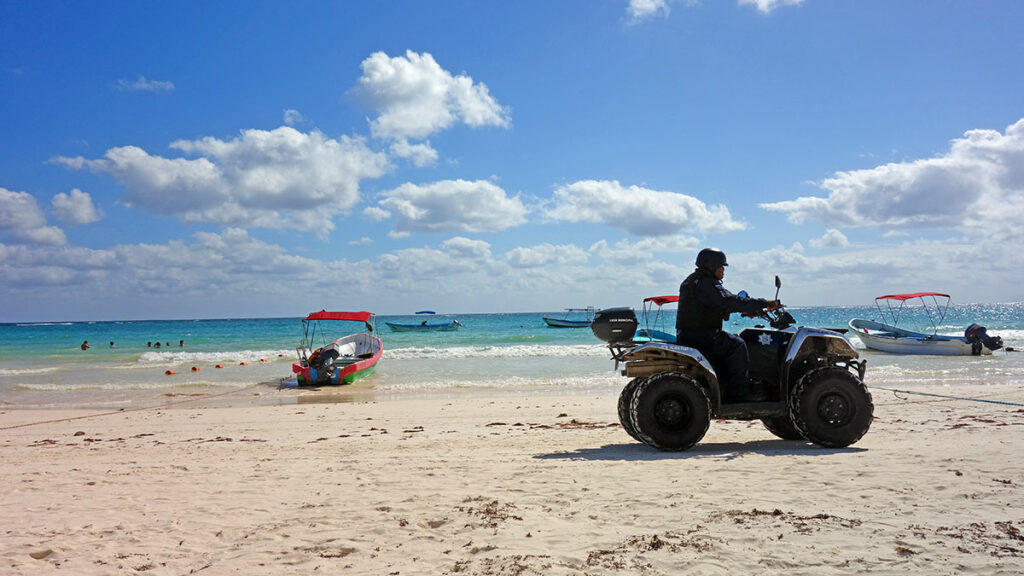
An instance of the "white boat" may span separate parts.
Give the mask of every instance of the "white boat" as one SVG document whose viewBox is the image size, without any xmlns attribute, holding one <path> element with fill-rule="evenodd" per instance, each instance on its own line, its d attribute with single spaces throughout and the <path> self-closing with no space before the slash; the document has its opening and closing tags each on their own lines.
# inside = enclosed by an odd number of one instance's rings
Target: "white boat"
<svg viewBox="0 0 1024 576">
<path fill-rule="evenodd" d="M 987 335 L 985 328 L 975 324 L 968 326 L 964 336 L 937 335 L 937 326 L 942 323 L 950 303 L 950 295 L 933 292 L 916 293 L 887 295 L 876 298 L 876 305 L 884 316 L 881 301 L 886 303 L 893 324 L 858 318 L 851 319 L 848 324 L 851 331 L 868 348 L 889 353 L 929 355 L 976 355 L 989 354 L 1003 346 L 1000 337 Z M 907 301 L 917 301 L 923 313 L 932 323 L 932 333 L 919 332 L 899 327 L 898 322 Z M 939 302 L 941 297 L 945 299 L 944 304 Z M 933 302 L 929 306 L 928 297 Z M 900 302 L 894 307 L 893 302 Z"/>
<path fill-rule="evenodd" d="M 591 306 L 586 308 L 569 308 L 565 309 L 565 314 L 562 318 L 546 316 L 542 318 L 549 327 L 560 328 L 583 328 L 590 327 L 592 322 L 595 311 L 595 307 Z M 573 319 L 568 316 L 576 313 L 584 313 L 587 317 Z"/>
</svg>

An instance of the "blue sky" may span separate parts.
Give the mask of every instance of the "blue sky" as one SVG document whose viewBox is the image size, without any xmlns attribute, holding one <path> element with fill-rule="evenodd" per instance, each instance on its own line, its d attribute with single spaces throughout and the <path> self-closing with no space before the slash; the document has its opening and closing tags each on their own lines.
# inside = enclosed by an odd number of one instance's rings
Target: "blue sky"
<svg viewBox="0 0 1024 576">
<path fill-rule="evenodd" d="M 295 316 L 322 308 L 404 313 L 426 308 L 453 313 L 556 310 L 566 307 L 636 305 L 646 296 L 675 292 L 701 246 L 717 246 L 729 254 L 726 287 L 769 296 L 775 273 L 785 281 L 781 297 L 789 305 L 869 304 L 877 294 L 938 289 L 962 303 L 1024 301 L 1024 100 L 1022 2 L 743 0 L 308 2 L 0 2 L 0 321 Z"/>
</svg>

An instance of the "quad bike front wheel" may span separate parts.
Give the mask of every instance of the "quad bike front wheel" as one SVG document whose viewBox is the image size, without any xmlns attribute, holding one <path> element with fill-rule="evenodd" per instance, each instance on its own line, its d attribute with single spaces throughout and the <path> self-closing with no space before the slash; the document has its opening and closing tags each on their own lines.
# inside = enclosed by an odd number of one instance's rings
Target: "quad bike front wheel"
<svg viewBox="0 0 1024 576">
<path fill-rule="evenodd" d="M 691 447 L 701 440 L 707 431 L 710 423 L 710 402 L 706 391 L 697 381 L 681 373 L 670 372 L 651 376 L 642 380 L 637 384 L 630 406 L 630 420 L 640 440 L 656 449 L 668 451 L 680 451 Z"/>
<path fill-rule="evenodd" d="M 873 405 L 870 393 L 862 381 L 843 368 L 828 367 L 811 371 L 802 377 L 794 388 L 792 395 L 791 415 L 795 427 L 810 441 L 825 447 L 846 447 L 858 441 L 868 430 L 873 418 Z"/>
<path fill-rule="evenodd" d="M 804 436 L 796 427 L 791 416 L 788 414 L 783 415 L 770 416 L 760 419 L 767 430 L 777 437 L 786 440 L 803 440 Z"/>
</svg>

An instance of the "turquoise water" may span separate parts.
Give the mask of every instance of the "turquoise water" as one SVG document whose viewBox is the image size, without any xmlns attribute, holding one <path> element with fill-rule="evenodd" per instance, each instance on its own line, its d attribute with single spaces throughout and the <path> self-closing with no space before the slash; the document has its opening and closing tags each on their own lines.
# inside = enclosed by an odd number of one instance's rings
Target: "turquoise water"
<svg viewBox="0 0 1024 576">
<path fill-rule="evenodd" d="M 290 373 L 296 347 L 303 335 L 301 318 L 266 318 L 156 321 L 0 324 L 0 406 L 16 407 L 79 406 L 123 406 L 151 400 L 239 391 L 267 400 L 287 402 L 309 396 L 307 390 L 296 390 Z M 456 318 L 465 326 L 456 332 L 390 332 L 384 321 L 413 323 L 423 316 L 378 316 L 377 329 L 386 350 L 375 375 L 355 385 L 321 392 L 336 396 L 371 393 L 376 397 L 505 392 L 520 390 L 569 391 L 582 394 L 616 391 L 624 381 L 614 370 L 606 348 L 586 329 L 550 329 L 540 317 L 558 312 L 504 314 L 437 315 L 435 321 Z M 982 358 L 949 358 L 898 356 L 866 351 L 869 385 L 908 386 L 927 384 L 1024 384 L 1024 353 L 1002 353 Z M 977 322 L 1003 338 L 1007 347 L 1024 348 L 1024 303 L 952 306 L 937 331 L 944 334 L 961 334 L 967 325 Z M 800 325 L 843 328 L 851 317 L 883 319 L 873 307 L 790 308 Z M 327 323 L 330 339 L 362 329 L 359 323 Z M 735 332 L 756 322 L 734 316 L 726 327 Z M 662 326 L 673 332 L 674 312 L 668 305 Z M 907 310 L 900 324 L 912 324 L 915 316 Z M 92 346 L 85 352 L 79 348 L 84 340 Z M 854 337 L 854 346 L 864 349 Z"/>
</svg>

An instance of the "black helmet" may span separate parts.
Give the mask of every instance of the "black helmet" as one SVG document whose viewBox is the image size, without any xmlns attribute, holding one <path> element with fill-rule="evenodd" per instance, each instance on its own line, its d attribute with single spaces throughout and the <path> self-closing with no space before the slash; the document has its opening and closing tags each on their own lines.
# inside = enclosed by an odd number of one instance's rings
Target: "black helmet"
<svg viewBox="0 0 1024 576">
<path fill-rule="evenodd" d="M 728 264 L 725 253 L 720 250 L 713 248 L 705 248 L 698 253 L 695 264 L 698 268 L 702 268 L 711 271 L 713 271 L 720 267 L 728 266 Z"/>
</svg>

